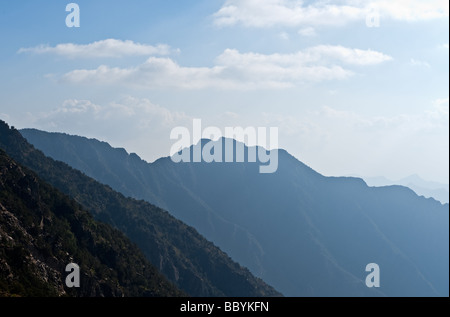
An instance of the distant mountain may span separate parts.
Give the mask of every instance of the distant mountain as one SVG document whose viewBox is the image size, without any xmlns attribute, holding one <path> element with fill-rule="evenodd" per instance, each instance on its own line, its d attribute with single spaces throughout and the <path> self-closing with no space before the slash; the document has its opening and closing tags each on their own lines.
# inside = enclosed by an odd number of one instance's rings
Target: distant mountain
<svg viewBox="0 0 450 317">
<path fill-rule="evenodd" d="M 159 296 L 180 296 L 184 294 L 179 291 L 148 262 L 138 248 L 133 244 L 123 234 L 109 226 L 95 221 L 90 214 L 74 201 L 42 181 L 33 173 L 15 162 L 0 149 L 0 296 Z M 80 288 L 69 288 L 65 285 L 66 265 L 73 262 L 80 266 Z"/>
<path fill-rule="evenodd" d="M 171 216 L 167 212 L 144 201 L 125 197 L 119 193 L 61 162 L 57 162 L 47 157 L 27 142 L 17 130 L 11 128 L 4 122 L 0 120 L 0 148 L 4 149 L 12 158 L 36 172 L 41 178 L 78 202 L 97 219 L 109 224 L 123 232 L 141 249 L 145 256 L 155 267 L 184 292 L 191 296 L 216 296 L 243 297 L 280 296 L 281 294 L 266 284 L 260 279 L 254 277 L 249 271 L 230 259 L 227 255 L 210 242 L 200 235 L 197 231 Z"/>
<path fill-rule="evenodd" d="M 400 186 L 370 188 L 360 178 L 324 177 L 282 150 L 278 150 L 279 168 L 275 174 L 259 174 L 259 163 L 175 163 L 169 158 L 162 158 L 151 164 L 144 162 L 136 155 L 128 155 L 125 150 L 112 148 L 106 143 L 75 136 L 27 130 L 22 132 L 35 146 L 51 157 L 65 162 L 126 195 L 149 201 L 170 211 L 176 217 L 191 225 L 255 274 L 289 296 L 449 296 L 449 204 L 443 205 L 433 199 L 420 198 L 410 189 Z M 371 290 L 365 286 L 366 264 L 376 262 L 381 269 L 381 288 Z"/>
<path fill-rule="evenodd" d="M 400 185 L 405 186 L 410 188 L 419 195 L 427 198 L 431 197 L 443 203 L 449 203 L 449 185 L 436 182 L 428 181 L 424 180 L 417 175 L 412 175 L 396 181 L 393 181 L 383 177 L 363 177 L 369 186 L 381 186 Z"/>
</svg>

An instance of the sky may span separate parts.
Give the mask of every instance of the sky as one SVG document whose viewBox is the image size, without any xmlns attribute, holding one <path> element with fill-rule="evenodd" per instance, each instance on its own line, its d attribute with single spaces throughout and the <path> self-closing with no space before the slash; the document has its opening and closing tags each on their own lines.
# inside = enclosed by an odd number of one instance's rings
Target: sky
<svg viewBox="0 0 450 317">
<path fill-rule="evenodd" d="M 66 26 L 66 6 L 71 1 L 52 1 L 21 0 L 0 2 L 0 118 L 16 128 L 31 128 L 80 135 L 101 140 L 135 153 L 150 162 L 167 155 L 175 141 L 169 138 L 174 127 L 192 128 L 194 119 L 202 119 L 202 127 L 277 127 L 279 131 L 279 146 L 320 173 L 330 176 L 357 175 L 365 177 L 383 176 L 393 180 L 416 174 L 429 181 L 449 184 L 449 5 L 447 1 L 395 0 L 349 0 L 327 1 L 271 0 L 132 0 L 126 1 L 78 0 L 80 27 Z"/>
</svg>

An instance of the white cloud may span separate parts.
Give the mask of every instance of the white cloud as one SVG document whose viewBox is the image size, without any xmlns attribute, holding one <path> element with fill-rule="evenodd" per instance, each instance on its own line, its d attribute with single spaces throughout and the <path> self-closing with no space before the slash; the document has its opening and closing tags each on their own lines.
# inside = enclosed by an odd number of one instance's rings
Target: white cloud
<svg viewBox="0 0 450 317">
<path fill-rule="evenodd" d="M 280 146 L 316 170 L 327 175 L 344 175 L 348 174 L 371 175 L 384 175 L 394 179 L 415 173 L 426 175 L 431 179 L 444 180 L 442 175 L 448 175 L 448 136 L 449 122 L 448 97 L 434 100 L 425 112 L 413 114 L 408 113 L 391 116 L 384 115 L 372 116 L 328 106 L 324 106 L 316 111 L 306 111 L 301 114 L 293 115 L 274 113 L 256 113 L 250 117 L 241 113 L 229 112 L 202 117 L 202 127 L 216 126 L 222 129 L 226 126 L 279 127 Z M 124 147 L 130 152 L 135 152 L 148 161 L 152 161 L 163 156 L 167 156 L 174 141 L 170 139 L 170 130 L 177 126 L 192 128 L 192 116 L 157 105 L 144 98 L 125 97 L 120 100 L 99 105 L 93 101 L 72 99 L 64 101 L 57 109 L 46 113 L 30 114 L 21 118 L 21 126 L 34 127 L 49 131 L 56 131 L 96 138 L 107 142 L 116 147 Z"/>
<path fill-rule="evenodd" d="M 436 104 L 434 105 L 445 105 L 446 103 L 447 107 L 449 103 L 449 99 L 448 97 L 446 98 L 440 98 L 436 99 L 434 103 Z"/>
<path fill-rule="evenodd" d="M 4 113 L 0 113 L 0 119 L 4 121 L 8 122 L 10 121 L 10 117 L 9 115 Z"/>
<path fill-rule="evenodd" d="M 54 54 L 70 58 L 115 58 L 127 56 L 135 56 L 166 55 L 170 54 L 171 49 L 168 45 L 162 44 L 155 46 L 147 45 L 133 42 L 129 40 L 125 41 L 114 39 L 108 39 L 86 44 L 77 44 L 69 43 L 59 44 L 53 47 L 48 45 L 42 45 L 30 48 L 22 48 L 18 50 L 18 53 L 26 53 L 28 52 L 38 54 Z"/>
<path fill-rule="evenodd" d="M 312 27 L 307 27 L 300 29 L 298 32 L 299 35 L 306 37 L 312 37 L 317 35 L 315 29 Z"/>
<path fill-rule="evenodd" d="M 407 113 L 390 116 L 386 115 L 371 116 L 352 111 L 342 110 L 327 106 L 298 116 L 275 113 L 263 113 L 263 121 L 265 126 L 278 126 L 280 135 L 280 147 L 289 149 L 289 152 L 307 164 L 324 174 L 337 176 L 353 174 L 366 175 L 382 175 L 400 178 L 415 173 L 426 175 L 433 179 L 442 179 L 442 175 L 448 175 L 449 143 L 449 132 L 448 97 L 431 103 L 427 110 L 416 114 Z"/>
<path fill-rule="evenodd" d="M 95 138 L 105 141 L 116 147 L 126 147 L 127 151 L 137 153 L 143 158 L 149 161 L 168 155 L 172 141 L 170 139 L 170 132 L 173 127 L 180 126 L 192 126 L 192 118 L 182 112 L 173 111 L 153 103 L 149 99 L 127 96 L 118 101 L 113 101 L 105 104 L 99 105 L 89 100 L 82 100 L 72 99 L 66 100 L 58 107 L 52 111 L 37 113 L 29 113 L 21 118 L 22 126 L 33 127 L 48 131 L 61 132 Z"/>
<path fill-rule="evenodd" d="M 279 35 L 279 37 L 283 40 L 289 40 L 289 38 L 290 38 L 288 33 L 284 32 L 281 32 Z"/>
<path fill-rule="evenodd" d="M 429 63 L 425 61 L 417 60 L 413 58 L 410 59 L 410 64 L 413 66 L 418 67 L 429 68 L 431 67 Z"/>
<path fill-rule="evenodd" d="M 184 113 L 176 112 L 172 112 L 165 108 L 155 104 L 146 98 L 142 99 L 126 96 L 119 101 L 115 101 L 103 106 L 97 105 L 88 100 L 81 100 L 73 99 L 65 100 L 60 107 L 44 116 L 40 118 L 51 118 L 56 117 L 61 118 L 66 115 L 70 116 L 77 115 L 87 115 L 93 117 L 97 120 L 108 121 L 113 120 L 121 120 L 126 118 L 133 119 L 138 125 L 143 126 L 143 122 L 158 122 L 158 125 L 166 126 L 170 126 L 179 120 L 185 117 Z"/>
<path fill-rule="evenodd" d="M 341 46 L 323 45 L 319 45 L 307 50 L 308 53 L 314 56 L 316 56 L 322 59 L 327 58 L 335 59 L 348 64 L 364 66 L 362 65 L 374 65 L 382 63 L 388 61 L 392 60 L 392 57 L 380 52 L 369 50 L 354 49 L 348 48 Z"/>
<path fill-rule="evenodd" d="M 361 9 L 346 5 L 337 5 L 318 3 L 320 4 L 304 5 L 302 1 L 282 0 L 228 0 L 219 11 L 214 14 L 215 22 L 217 26 L 228 26 L 237 24 L 241 24 L 248 27 L 270 27 L 279 25 L 292 27 L 302 25 L 338 25 L 350 19 L 356 20 L 361 17 Z"/>
<path fill-rule="evenodd" d="M 378 10 L 379 10 L 382 15 L 385 14 L 396 20 L 405 21 L 413 21 L 428 20 L 449 17 L 449 2 L 446 0 L 429 0 L 425 1 L 421 0 L 398 0 L 394 1 L 388 0 L 376 0 L 370 4 Z"/>
<path fill-rule="evenodd" d="M 79 83 L 102 84 L 121 84 L 144 88 L 169 88 L 173 87 L 185 89 L 196 89 L 216 87 L 235 88 L 235 83 L 222 75 L 223 67 L 214 67 L 210 68 L 204 67 L 183 67 L 179 65 L 171 59 L 165 58 L 150 57 L 142 64 L 136 67 L 130 68 L 112 68 L 104 65 L 92 70 L 75 70 L 65 74 L 62 78 L 62 82 Z"/>
<path fill-rule="evenodd" d="M 358 66 L 373 65 L 389 61 L 391 57 L 380 52 L 369 50 L 352 49 L 341 46 L 320 45 L 290 54 L 273 54 L 269 55 L 254 53 L 241 53 L 237 50 L 227 49 L 216 58 L 214 67 L 182 67 L 169 58 L 150 57 L 147 61 L 137 67 L 127 68 L 112 68 L 104 65 L 92 70 L 81 69 L 72 71 L 63 75 L 62 81 L 72 83 L 107 84 L 121 84 L 144 88 L 167 88 L 198 89 L 210 88 L 229 89 L 238 89 L 242 90 L 268 88 L 272 89 L 292 87 L 299 83 L 346 79 L 354 74 L 352 70 L 345 68 L 341 65 Z"/>
<path fill-rule="evenodd" d="M 105 118 L 108 119 L 116 116 L 119 118 L 124 116 L 130 118 L 137 119 L 141 127 L 157 123 L 161 126 L 166 127 L 171 127 L 184 121 L 188 118 L 183 112 L 170 111 L 168 109 L 153 103 L 149 100 L 144 98 L 140 99 L 129 96 L 118 102 L 111 102 L 105 113 Z"/>
<path fill-rule="evenodd" d="M 449 49 L 449 43 L 444 43 L 440 45 L 439 44 L 438 48 L 443 49 L 448 51 Z"/>
<path fill-rule="evenodd" d="M 95 114 L 99 113 L 102 109 L 102 107 L 98 105 L 92 103 L 91 101 L 87 100 L 81 100 L 72 99 L 68 100 L 65 100 L 60 108 L 56 109 L 56 113 L 66 113 L 71 114 L 84 113 L 91 112 Z"/>
<path fill-rule="evenodd" d="M 318 1 L 310 2 L 295 0 L 227 0 L 223 6 L 213 15 L 215 24 L 219 26 L 230 26 L 240 24 L 247 27 L 266 27 L 281 26 L 288 27 L 325 25 L 326 26 L 339 26 L 355 21 L 364 21 L 367 15 L 375 11 L 383 18 L 390 18 L 403 21 L 414 21 L 448 17 L 449 5 L 447 0 L 433 0 L 429 1 L 415 0 L 374 0 L 370 1 L 358 0 L 326 1 Z"/>
<path fill-rule="evenodd" d="M 434 118 L 442 118 L 447 120 L 448 122 L 449 114 L 449 98 L 447 97 L 448 98 L 436 99 L 434 102 L 434 108 L 432 111 L 428 112 L 429 116 L 433 117 Z"/>
</svg>

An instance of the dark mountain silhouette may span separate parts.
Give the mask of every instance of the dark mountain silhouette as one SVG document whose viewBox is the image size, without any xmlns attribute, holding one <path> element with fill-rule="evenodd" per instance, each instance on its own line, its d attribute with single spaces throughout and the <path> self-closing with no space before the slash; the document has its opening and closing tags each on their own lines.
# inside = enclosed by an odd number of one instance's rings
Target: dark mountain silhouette
<svg viewBox="0 0 450 317">
<path fill-rule="evenodd" d="M 30 142 L 53 158 L 63 161 L 126 195 L 146 200 L 168 210 L 175 216 L 193 227 L 243 265 L 288 296 L 449 296 L 449 205 L 418 196 L 409 188 L 398 186 L 371 188 L 361 179 L 348 177 L 325 177 L 311 169 L 283 150 L 279 150 L 279 168 L 275 174 L 259 174 L 259 163 L 175 163 L 169 158 L 162 158 L 151 164 L 147 163 L 134 154 L 128 155 L 124 149 L 113 149 L 106 143 L 75 136 L 24 129 L 23 134 Z M 381 288 L 370 289 L 365 286 L 366 264 L 376 262 L 381 269 Z"/>
<path fill-rule="evenodd" d="M 34 173 L 19 165 L 6 155 L 4 151 L 0 149 L 0 296 L 176 296 L 184 295 L 163 277 L 153 265 L 147 261 L 139 249 L 120 232 L 105 224 L 98 222 L 76 202 L 39 179 Z M 67 265 L 74 262 L 80 266 L 80 288 L 68 288 L 65 283 Z"/>
<path fill-rule="evenodd" d="M 280 294 L 261 280 L 253 276 L 249 271 L 230 259 L 227 255 L 202 236 L 194 229 L 176 219 L 167 212 L 145 201 L 128 198 L 67 165 L 47 157 L 41 152 L 28 143 L 17 130 L 0 121 L 0 148 L 4 149 L 12 158 L 36 172 L 42 179 L 76 200 L 97 219 L 111 225 L 126 234 L 142 251 L 148 260 L 171 281 L 188 295 L 197 296 L 259 297 L 264 296 L 280 296 Z"/>
</svg>

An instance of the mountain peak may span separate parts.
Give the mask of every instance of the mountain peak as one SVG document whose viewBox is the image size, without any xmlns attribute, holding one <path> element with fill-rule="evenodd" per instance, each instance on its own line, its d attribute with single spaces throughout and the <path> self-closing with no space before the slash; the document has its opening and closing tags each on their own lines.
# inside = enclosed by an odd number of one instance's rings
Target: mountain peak
<svg viewBox="0 0 450 317">
<path fill-rule="evenodd" d="M 278 291 L 253 275 L 245 268 L 236 263 L 225 253 L 202 236 L 194 229 L 173 217 L 168 212 L 140 199 L 127 198 L 122 194 L 113 190 L 114 186 L 103 185 L 87 176 L 88 172 L 83 173 L 67 165 L 64 161 L 71 159 L 83 169 L 102 174 L 105 178 L 104 183 L 117 183 L 122 193 L 129 191 L 135 196 L 148 187 L 125 182 L 131 177 L 152 182 L 158 179 L 137 172 L 136 168 L 149 165 L 148 163 L 132 164 L 127 160 L 117 159 L 119 151 L 108 149 L 99 142 L 83 139 L 83 142 L 77 142 L 80 138 L 54 134 L 38 133 L 37 138 L 45 134 L 44 143 L 48 142 L 48 150 L 62 156 L 57 161 L 45 156 L 31 145 L 15 130 L 11 130 L 6 123 L 0 122 L 0 147 L 22 164 L 32 169 L 47 182 L 53 185 L 70 197 L 76 197 L 77 202 L 83 205 L 96 219 L 109 224 L 125 233 L 142 251 L 150 262 L 173 283 L 190 296 L 215 296 L 244 297 L 281 296 Z M 23 133 L 33 135 L 32 131 L 28 130 Z M 63 151 L 63 149 L 70 149 L 70 153 Z M 111 171 L 118 174 L 111 175 Z"/>
<path fill-rule="evenodd" d="M 110 154 L 94 149 L 99 156 L 95 160 L 83 149 L 76 150 L 61 141 L 58 151 L 51 152 L 58 159 L 64 157 L 70 165 L 82 169 L 85 173 L 128 195 L 151 202 L 163 208 L 195 229 L 256 275 L 274 286 L 288 296 L 379 296 L 432 296 L 448 294 L 448 206 L 419 196 L 403 186 L 369 187 L 361 178 L 347 177 L 324 177 L 285 152 L 279 149 L 279 165 L 276 173 L 264 175 L 258 172 L 258 164 L 251 162 L 230 164 L 214 163 L 175 163 L 169 157 L 153 163 L 130 166 L 122 160 L 114 160 Z M 366 265 L 374 262 L 380 264 L 384 280 L 382 289 L 368 289 L 365 285 L 363 273 Z M 34 140 L 36 147 L 48 148 L 48 144 Z"/>
</svg>

